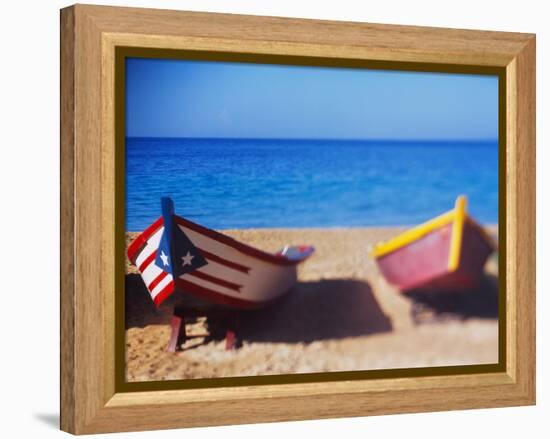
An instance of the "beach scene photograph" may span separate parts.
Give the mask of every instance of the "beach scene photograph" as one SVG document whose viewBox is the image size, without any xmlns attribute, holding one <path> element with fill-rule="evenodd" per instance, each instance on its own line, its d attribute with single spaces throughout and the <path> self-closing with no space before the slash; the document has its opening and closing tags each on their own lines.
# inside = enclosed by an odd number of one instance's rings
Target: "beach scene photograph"
<svg viewBox="0 0 550 439">
<path fill-rule="evenodd" d="M 124 308 L 126 381 L 134 382 L 382 370 L 497 364 L 499 360 L 499 79 L 496 75 L 405 71 L 375 69 L 131 57 L 125 59 L 125 216 L 126 246 Z"/>
</svg>

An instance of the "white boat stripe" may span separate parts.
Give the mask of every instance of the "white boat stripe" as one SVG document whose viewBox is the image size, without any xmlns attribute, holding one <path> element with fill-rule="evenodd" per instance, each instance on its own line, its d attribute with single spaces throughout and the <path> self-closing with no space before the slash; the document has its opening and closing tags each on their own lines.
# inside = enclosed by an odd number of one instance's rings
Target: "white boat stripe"
<svg viewBox="0 0 550 439">
<path fill-rule="evenodd" d="M 267 263 L 258 259 L 258 258 L 247 255 L 232 247 L 222 243 L 214 239 L 180 225 L 179 225 L 195 246 L 228 260 L 245 266 L 251 268 L 260 264 L 265 264 Z"/>
<path fill-rule="evenodd" d="M 195 284 L 224 295 L 238 298 L 242 298 L 241 294 L 237 291 L 232 290 L 211 282 L 195 277 L 190 274 L 185 274 L 179 277 L 184 280 Z"/>
<path fill-rule="evenodd" d="M 151 295 L 153 299 L 159 294 L 162 289 L 170 283 L 173 279 L 172 275 L 169 274 L 163 279 L 159 282 L 151 292 Z"/>
<path fill-rule="evenodd" d="M 150 285 L 163 271 L 162 269 L 161 269 L 157 266 L 153 262 L 146 268 L 142 274 L 142 277 L 146 286 Z"/>
<path fill-rule="evenodd" d="M 235 270 L 222 264 L 207 259 L 208 264 L 202 267 L 200 267 L 199 271 L 210 275 L 223 280 L 241 285 L 245 285 L 249 279 L 249 275 L 237 270 Z"/>
<path fill-rule="evenodd" d="M 139 267 L 144 260 L 154 251 L 158 248 L 163 231 L 163 227 L 162 227 L 151 236 L 144 247 L 141 251 L 136 258 L 136 266 Z"/>
</svg>

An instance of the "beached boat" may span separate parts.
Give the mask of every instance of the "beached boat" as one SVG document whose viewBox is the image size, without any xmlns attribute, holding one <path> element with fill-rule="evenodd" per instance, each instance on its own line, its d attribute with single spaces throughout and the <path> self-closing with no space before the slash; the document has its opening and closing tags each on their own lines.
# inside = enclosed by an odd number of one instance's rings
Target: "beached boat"
<svg viewBox="0 0 550 439">
<path fill-rule="evenodd" d="M 371 252 L 386 280 L 404 292 L 416 290 L 431 291 L 458 291 L 476 287 L 483 276 L 484 265 L 496 246 L 494 241 L 479 224 L 468 215 L 466 209 L 467 200 L 465 196 L 458 196 L 454 209 L 407 231 L 385 242 L 377 244 Z"/>
<path fill-rule="evenodd" d="M 312 246 L 287 246 L 279 252 L 272 254 L 240 242 L 228 236 L 200 225 L 174 214 L 174 207 L 171 198 L 162 198 L 162 215 L 133 241 L 128 248 L 127 254 L 131 262 L 137 267 L 154 302 L 158 306 L 176 290 L 191 294 L 212 303 L 240 309 L 260 308 L 270 304 L 289 291 L 297 282 L 297 265 L 309 257 L 315 251 Z"/>
</svg>

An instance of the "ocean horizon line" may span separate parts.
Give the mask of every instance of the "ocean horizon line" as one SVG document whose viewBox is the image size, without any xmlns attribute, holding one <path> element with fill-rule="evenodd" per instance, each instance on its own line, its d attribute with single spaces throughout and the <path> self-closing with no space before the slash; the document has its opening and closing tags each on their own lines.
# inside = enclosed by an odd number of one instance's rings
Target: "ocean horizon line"
<svg viewBox="0 0 550 439">
<path fill-rule="evenodd" d="M 498 142 L 499 138 L 475 138 L 457 139 L 451 138 L 431 139 L 413 138 L 415 139 L 402 138 L 335 138 L 281 137 L 209 137 L 205 136 L 203 137 L 191 136 L 187 137 L 183 136 L 130 136 L 126 135 L 125 138 L 129 140 L 196 140 L 221 140 L 259 141 L 323 141 L 369 143 L 447 143 L 458 143 L 462 144 L 475 143 L 493 143 Z"/>
</svg>

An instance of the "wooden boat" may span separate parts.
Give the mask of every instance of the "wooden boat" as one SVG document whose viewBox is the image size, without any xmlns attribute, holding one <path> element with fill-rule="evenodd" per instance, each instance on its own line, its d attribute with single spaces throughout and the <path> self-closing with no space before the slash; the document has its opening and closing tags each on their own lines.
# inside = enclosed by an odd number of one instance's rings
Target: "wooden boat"
<svg viewBox="0 0 550 439">
<path fill-rule="evenodd" d="M 297 265 L 309 257 L 314 251 L 313 246 L 287 246 L 275 254 L 266 252 L 238 241 L 228 236 L 200 225 L 174 214 L 174 207 L 171 198 L 162 198 L 162 215 L 130 244 L 127 254 L 131 262 L 137 267 L 154 302 L 158 306 L 176 290 L 191 294 L 212 303 L 240 309 L 260 308 L 268 305 L 289 291 L 297 282 Z"/>
<path fill-rule="evenodd" d="M 483 276 L 483 270 L 487 259 L 496 248 L 496 244 L 480 225 L 473 220 L 466 212 L 467 200 L 465 196 L 458 196 L 454 209 L 403 233 L 386 242 L 379 243 L 373 249 L 371 253 L 377 262 L 380 270 L 388 282 L 396 286 L 403 292 L 409 292 L 414 290 L 433 291 L 458 291 L 476 287 Z"/>
</svg>

